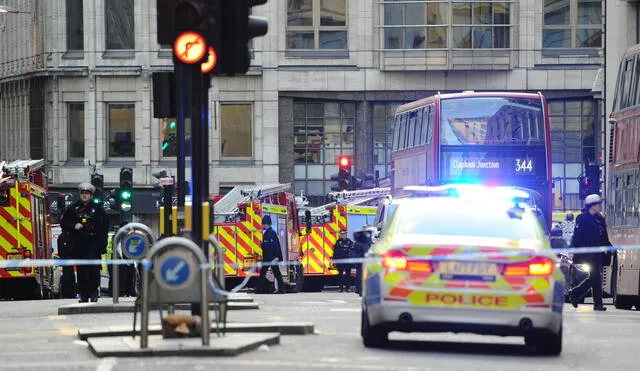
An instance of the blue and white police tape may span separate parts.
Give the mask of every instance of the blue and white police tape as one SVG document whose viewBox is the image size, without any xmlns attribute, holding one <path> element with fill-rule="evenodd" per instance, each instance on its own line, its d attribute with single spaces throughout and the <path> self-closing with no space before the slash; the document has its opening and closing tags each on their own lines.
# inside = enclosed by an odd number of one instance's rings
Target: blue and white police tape
<svg viewBox="0 0 640 371">
<path fill-rule="evenodd" d="M 478 258 L 489 258 L 541 255 L 550 253 L 560 255 L 573 255 L 590 254 L 634 250 L 640 250 L 640 245 L 631 245 L 627 246 L 611 246 L 589 247 L 557 249 L 524 249 L 488 252 L 475 252 L 451 254 L 436 254 L 425 256 L 418 256 L 410 257 L 413 259 L 442 261 L 443 260 L 466 260 Z M 151 269 L 152 263 L 149 259 L 140 260 L 122 259 L 113 260 L 97 259 L 24 259 L 22 260 L 0 260 L 0 269 L 39 267 L 102 265 L 124 265 L 141 264 L 147 269 Z M 367 261 L 376 260 L 380 258 L 370 255 L 368 257 L 362 258 L 330 259 L 332 264 L 359 264 Z M 278 262 L 272 261 L 270 262 L 259 262 L 252 266 L 252 273 L 263 266 L 298 265 L 300 261 L 284 261 Z M 200 269 L 211 269 L 212 263 L 202 264 Z M 245 267 L 243 263 L 236 263 L 229 266 L 236 268 Z"/>
</svg>

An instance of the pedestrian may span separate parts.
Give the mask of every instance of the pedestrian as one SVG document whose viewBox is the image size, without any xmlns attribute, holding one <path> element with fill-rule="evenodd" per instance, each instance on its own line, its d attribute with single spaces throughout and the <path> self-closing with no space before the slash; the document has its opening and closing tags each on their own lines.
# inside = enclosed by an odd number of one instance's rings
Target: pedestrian
<svg viewBox="0 0 640 371">
<path fill-rule="evenodd" d="M 574 232 L 576 223 L 575 224 L 574 218 L 574 214 L 570 212 L 566 215 L 565 221 L 561 223 L 562 235 L 566 242 L 567 242 L 567 246 L 571 244 L 571 240 Z"/>
<path fill-rule="evenodd" d="M 347 260 L 351 257 L 353 246 L 353 242 L 347 237 L 347 230 L 343 229 L 339 233 L 339 237 L 334 246 L 333 257 L 333 261 Z M 339 263 L 334 263 L 338 271 L 338 276 L 339 292 L 350 291 L 350 282 L 352 265 L 346 262 L 337 262 Z"/>
<path fill-rule="evenodd" d="M 582 213 L 577 218 L 571 244 L 572 248 L 589 247 L 611 246 L 608 235 L 604 217 L 601 215 L 602 205 L 602 198 L 597 194 L 591 194 L 584 199 L 585 206 Z M 569 294 L 572 305 L 576 308 L 579 301 L 587 292 L 591 287 L 593 298 L 595 311 L 605 311 L 602 300 L 602 270 L 604 265 L 609 265 L 611 257 L 610 253 L 601 253 L 574 254 L 573 259 L 574 263 L 585 263 L 590 265 L 590 278 L 577 286 L 570 289 Z"/>
<path fill-rule="evenodd" d="M 99 260 L 102 254 L 106 253 L 108 234 L 108 218 L 102 206 L 91 202 L 95 188 L 91 183 L 81 183 L 79 186 L 80 198 L 65 211 L 61 221 L 62 230 L 74 236 L 74 251 L 77 259 Z M 99 293 L 101 265 L 77 265 L 77 274 L 80 297 L 80 302 L 97 302 Z"/>
<path fill-rule="evenodd" d="M 371 246 L 372 244 L 372 240 L 374 227 L 370 227 L 365 225 L 360 229 L 354 232 L 354 241 L 352 258 L 359 260 L 355 263 L 356 271 L 355 285 L 356 287 L 356 293 L 362 296 L 362 267 L 363 263 L 362 260 Z"/>
<path fill-rule="evenodd" d="M 283 259 L 282 254 L 281 247 L 277 233 L 273 230 L 271 218 L 269 215 L 265 215 L 262 220 L 263 234 L 262 243 L 261 243 L 263 259 L 262 260 L 264 265 L 260 268 L 260 273 L 258 287 L 258 292 L 264 292 L 266 287 L 268 286 L 268 282 L 265 275 L 270 267 L 276 279 L 278 285 L 277 290 L 273 293 L 284 294 L 284 284 L 278 262 Z"/>
</svg>

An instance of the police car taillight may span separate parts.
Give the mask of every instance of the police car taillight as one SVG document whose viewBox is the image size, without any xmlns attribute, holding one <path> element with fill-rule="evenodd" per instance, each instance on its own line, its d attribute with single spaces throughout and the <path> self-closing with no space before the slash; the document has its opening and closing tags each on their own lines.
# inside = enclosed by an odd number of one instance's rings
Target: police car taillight
<svg viewBox="0 0 640 371">
<path fill-rule="evenodd" d="M 545 257 L 537 257 L 532 260 L 523 262 L 508 264 L 504 267 L 503 274 L 505 276 L 548 276 L 552 274 L 555 263 L 553 260 Z"/>
<path fill-rule="evenodd" d="M 394 250 L 395 251 L 390 251 L 382 255 L 382 265 L 385 269 L 390 270 L 404 270 L 408 271 L 417 272 L 429 273 L 433 271 L 432 267 L 431 262 L 426 261 L 415 258 L 409 258 L 404 254 L 400 251 Z"/>
</svg>

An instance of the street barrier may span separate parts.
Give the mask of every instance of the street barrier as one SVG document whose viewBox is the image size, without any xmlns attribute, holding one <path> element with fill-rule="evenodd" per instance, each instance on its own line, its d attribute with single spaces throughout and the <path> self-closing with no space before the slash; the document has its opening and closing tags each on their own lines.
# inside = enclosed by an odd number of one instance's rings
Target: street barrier
<svg viewBox="0 0 640 371">
<path fill-rule="evenodd" d="M 155 238 L 150 228 L 143 224 L 139 223 L 129 223 L 119 229 L 113 239 L 113 251 L 112 260 L 118 260 L 118 246 L 121 246 L 123 257 L 138 262 L 145 258 L 148 251 L 155 242 Z M 118 304 L 120 291 L 119 278 L 119 264 L 114 264 L 112 270 L 112 296 L 114 304 Z"/>
</svg>

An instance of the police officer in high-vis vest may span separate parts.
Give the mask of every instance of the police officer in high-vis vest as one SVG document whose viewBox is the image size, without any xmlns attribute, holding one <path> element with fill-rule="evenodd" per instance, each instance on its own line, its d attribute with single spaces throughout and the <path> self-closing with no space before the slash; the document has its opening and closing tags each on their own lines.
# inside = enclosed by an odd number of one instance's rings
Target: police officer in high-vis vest
<svg viewBox="0 0 640 371">
<path fill-rule="evenodd" d="M 95 188 L 91 183 L 83 183 L 79 185 L 80 199 L 69 207 L 65 212 L 60 223 L 63 230 L 74 236 L 74 255 L 79 259 L 99 260 L 106 251 L 109 225 L 107 216 L 101 205 L 91 202 Z M 88 302 L 89 298 L 93 302 L 97 302 L 98 298 L 100 279 L 100 265 L 77 265 L 78 284 L 80 295 L 80 302 Z"/>
</svg>

